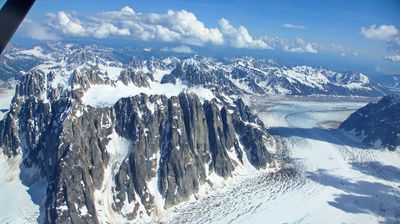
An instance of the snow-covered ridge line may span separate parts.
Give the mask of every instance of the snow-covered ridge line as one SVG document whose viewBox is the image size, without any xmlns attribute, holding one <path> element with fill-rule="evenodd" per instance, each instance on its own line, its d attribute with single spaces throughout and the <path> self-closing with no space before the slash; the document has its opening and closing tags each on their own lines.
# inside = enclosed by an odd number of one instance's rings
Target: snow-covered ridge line
<svg viewBox="0 0 400 224">
<path fill-rule="evenodd" d="M 146 59 L 133 56 L 123 49 L 106 48 L 94 45 L 84 46 L 69 44 L 56 44 L 44 46 L 37 46 L 31 49 L 12 49 L 6 52 L 4 57 L 11 58 L 16 61 L 28 57 L 35 61 L 34 70 L 39 69 L 47 74 L 52 72 L 54 76 L 52 87 L 67 86 L 71 76 L 76 71 L 81 71 L 89 69 L 95 69 L 102 73 L 101 77 L 105 80 L 117 81 L 122 70 L 131 69 L 136 72 L 151 73 L 156 81 L 160 82 L 164 76 L 175 72 L 178 67 L 185 73 L 194 74 L 191 76 L 187 76 L 185 80 L 181 80 L 184 84 L 193 85 L 200 85 L 193 80 L 193 76 L 205 76 L 216 77 L 216 79 L 204 84 L 227 85 L 226 81 L 222 82 L 223 78 L 231 82 L 232 88 L 243 93 L 262 95 L 325 95 L 348 96 L 381 96 L 385 94 L 384 90 L 373 82 L 364 74 L 355 72 L 337 72 L 321 67 L 299 66 L 288 67 L 280 65 L 271 60 L 246 57 L 221 60 L 215 58 L 195 56 L 181 59 L 174 57 L 159 58 L 151 57 Z"/>
</svg>

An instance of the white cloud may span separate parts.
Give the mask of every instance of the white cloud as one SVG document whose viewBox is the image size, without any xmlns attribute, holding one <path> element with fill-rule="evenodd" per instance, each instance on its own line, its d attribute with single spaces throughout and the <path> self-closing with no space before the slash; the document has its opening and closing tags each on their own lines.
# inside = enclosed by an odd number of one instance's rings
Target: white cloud
<svg viewBox="0 0 400 224">
<path fill-rule="evenodd" d="M 178 12 L 174 12 L 169 10 L 167 14 L 167 18 L 169 18 L 169 27 L 173 30 L 182 34 L 187 44 L 192 44 L 197 42 L 199 43 L 195 45 L 201 45 L 206 42 L 210 42 L 217 45 L 222 44 L 224 41 L 223 36 L 220 31 L 216 28 L 206 28 L 204 24 L 196 18 L 196 16 L 192 13 L 188 12 L 184 10 Z M 162 20 L 159 22 L 163 22 Z"/>
<path fill-rule="evenodd" d="M 362 27 L 361 29 L 361 33 L 368 39 L 381 40 L 386 41 L 387 47 L 389 51 L 393 51 L 399 53 L 400 53 L 400 30 L 393 25 L 385 25 L 377 26 L 374 24 L 367 28 Z"/>
<path fill-rule="evenodd" d="M 66 35 L 80 36 L 84 36 L 86 35 L 86 31 L 79 19 L 72 18 L 72 15 L 71 15 L 66 12 L 62 11 L 55 14 L 47 14 L 48 17 L 50 17 L 50 21 L 49 25 L 59 31 Z"/>
<path fill-rule="evenodd" d="M 94 34 L 92 35 L 97 38 L 104 38 L 115 35 L 116 36 L 130 36 L 130 30 L 125 28 L 121 29 L 110 23 L 104 23 L 97 27 L 90 32 Z"/>
<path fill-rule="evenodd" d="M 125 7 L 118 11 L 110 11 L 88 16 L 81 16 L 79 19 L 74 17 L 72 14 L 62 11 L 56 14 L 48 14 L 49 21 L 48 22 L 49 26 L 61 33 L 68 36 L 87 36 L 97 38 L 106 38 L 110 36 L 123 36 L 146 41 L 179 42 L 190 45 L 201 46 L 207 44 L 221 45 L 224 41 L 222 33 L 216 28 L 207 28 L 203 22 L 199 21 L 193 13 L 182 10 L 177 12 L 170 10 L 166 14 L 150 13 L 136 13 L 131 7 Z"/>
<path fill-rule="evenodd" d="M 225 38 L 229 40 L 230 45 L 236 48 L 241 48 L 262 49 L 272 49 L 268 44 L 261 39 L 256 39 L 251 36 L 246 28 L 242 26 L 237 27 L 239 28 L 234 27 L 230 24 L 228 20 L 227 20 L 223 18 L 219 20 L 219 23 L 221 28 L 221 32 L 222 32 Z"/>
<path fill-rule="evenodd" d="M 293 24 L 287 23 L 286 24 L 282 24 L 282 27 L 292 29 L 298 29 L 303 30 L 307 29 L 307 27 L 300 25 Z"/>
<path fill-rule="evenodd" d="M 284 48 L 285 51 L 296 53 L 318 53 L 318 51 L 312 43 L 307 43 L 302 39 L 297 37 L 295 42 L 290 45 L 286 45 Z"/>
<path fill-rule="evenodd" d="M 25 19 L 23 23 L 23 28 L 27 29 L 26 30 L 26 35 L 32 38 L 32 39 L 44 41 L 53 41 L 58 40 L 61 38 L 59 36 L 54 33 L 50 31 L 48 27 L 44 26 L 39 23 L 32 21 L 28 19 Z"/>
<path fill-rule="evenodd" d="M 184 45 L 179 46 L 170 48 L 167 47 L 160 50 L 163 51 L 168 51 L 177 53 L 186 54 L 191 54 L 195 52 L 190 48 L 191 47 Z"/>
<path fill-rule="evenodd" d="M 126 6 L 122 8 L 121 11 L 121 12 L 129 15 L 130 14 L 134 14 L 135 13 L 133 9 L 128 6 Z"/>
<path fill-rule="evenodd" d="M 266 36 L 262 37 L 262 39 L 271 46 L 275 48 L 279 48 L 287 52 L 296 53 L 318 53 L 318 45 L 317 43 L 313 43 L 307 42 L 302 39 L 298 37 L 297 36 L 294 40 L 290 40 L 278 37 L 271 37 Z"/>
<path fill-rule="evenodd" d="M 61 11 L 57 13 L 46 13 L 47 19 L 46 23 L 36 24 L 40 27 L 27 33 L 33 38 L 53 40 L 62 37 L 83 37 L 94 38 L 123 37 L 127 39 L 131 39 L 143 41 L 155 41 L 181 45 L 167 50 L 185 53 L 193 52 L 189 46 L 223 45 L 241 49 L 272 49 L 276 47 L 280 48 L 288 52 L 299 53 L 318 53 L 319 50 L 325 50 L 322 44 L 311 42 L 307 42 L 300 38 L 289 40 L 277 37 L 255 37 L 250 34 L 246 27 L 242 26 L 234 27 L 226 18 L 219 19 L 219 27 L 208 27 L 192 13 L 185 10 L 175 11 L 169 10 L 165 13 L 144 13 L 136 12 L 130 7 L 126 6 L 120 10 L 112 11 L 108 11 L 90 15 Z M 306 29 L 304 26 L 291 24 L 284 24 L 282 25 L 289 28 Z M 333 50 L 348 54 L 351 52 L 343 50 Z"/>
<path fill-rule="evenodd" d="M 183 53 L 188 54 L 193 53 L 193 51 L 190 47 L 183 45 L 176 47 L 170 49 L 174 52 L 179 53 Z"/>
<path fill-rule="evenodd" d="M 305 44 L 307 45 L 296 47 L 285 47 L 284 50 L 288 52 L 297 53 L 318 53 L 318 50 L 314 48 L 311 44 Z"/>
<path fill-rule="evenodd" d="M 385 56 L 384 59 L 392 62 L 400 62 L 400 55 L 392 55 L 388 56 Z"/>
<path fill-rule="evenodd" d="M 281 49 L 287 52 L 296 53 L 317 53 L 321 51 L 336 53 L 341 56 L 351 55 L 354 56 L 358 56 L 358 52 L 352 49 L 346 47 L 340 44 L 333 43 L 325 44 L 327 43 L 308 42 L 298 37 L 292 40 L 287 39 L 278 37 L 263 36 L 262 39 L 265 42 L 271 47 Z"/>
<path fill-rule="evenodd" d="M 367 28 L 363 27 L 361 28 L 361 32 L 364 36 L 365 37 L 369 39 L 385 40 L 389 40 L 398 34 L 399 31 L 397 30 L 395 26 L 391 25 L 385 25 L 377 26 L 374 24 Z"/>
</svg>

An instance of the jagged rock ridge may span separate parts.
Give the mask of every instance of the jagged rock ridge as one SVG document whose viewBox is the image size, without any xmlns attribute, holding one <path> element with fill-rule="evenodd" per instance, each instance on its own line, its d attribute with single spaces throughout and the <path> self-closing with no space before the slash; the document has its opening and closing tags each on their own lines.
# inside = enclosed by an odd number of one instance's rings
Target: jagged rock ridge
<svg viewBox="0 0 400 224">
<path fill-rule="evenodd" d="M 96 69 L 89 70 L 77 70 L 72 73 L 67 87 L 58 85 L 54 88 L 53 81 L 57 79 L 57 75 L 51 72 L 47 74 L 39 70 L 21 75 L 10 111 L 0 123 L 0 147 L 5 155 L 10 157 L 23 154 L 23 166 L 34 168 L 38 173 L 37 177 L 44 177 L 48 182 L 43 218 L 45 223 L 96 223 L 120 220 L 132 220 L 140 217 L 155 216 L 167 209 L 187 200 L 199 191 L 202 186 L 213 184 L 212 177 L 229 178 L 238 166 L 243 166 L 246 162 L 259 169 L 273 165 L 273 155 L 268 151 L 274 148 L 275 140 L 266 130 L 263 124 L 249 109 L 240 98 L 228 102 L 226 97 L 202 100 L 194 94 L 185 91 L 176 96 L 150 95 L 142 94 L 121 99 L 112 107 L 93 107 L 83 104 L 81 98 L 92 85 L 115 85 L 115 81 L 104 78 L 102 72 Z M 146 87 L 153 77 L 142 72 L 127 69 L 122 72 L 117 80 L 139 86 Z"/>
</svg>

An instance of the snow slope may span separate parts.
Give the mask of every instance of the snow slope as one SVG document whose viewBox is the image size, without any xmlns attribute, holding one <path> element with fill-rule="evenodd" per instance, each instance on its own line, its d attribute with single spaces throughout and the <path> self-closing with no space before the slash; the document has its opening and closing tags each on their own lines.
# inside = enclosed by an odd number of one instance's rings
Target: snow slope
<svg viewBox="0 0 400 224">
<path fill-rule="evenodd" d="M 20 166 L 21 157 L 16 157 L 8 160 L 3 154 L 0 154 L 0 223 L 16 223 L 20 224 L 29 223 L 35 223 L 40 217 L 40 211 L 41 207 L 40 205 L 45 197 L 45 183 L 44 181 L 39 181 L 30 187 L 25 186 L 20 179 Z"/>
<path fill-rule="evenodd" d="M 330 99 L 314 101 L 291 99 L 277 99 L 254 98 L 250 100 L 264 122 L 270 125 L 270 130 L 276 135 L 282 136 L 285 140 L 297 171 L 289 172 L 282 171 L 278 173 L 268 174 L 255 173 L 241 176 L 226 188 L 213 192 L 209 195 L 197 201 L 176 209 L 174 215 L 169 219 L 163 221 L 166 223 L 316 223 L 397 223 L 400 218 L 400 155 L 384 149 L 378 150 L 364 149 L 358 148 L 359 144 L 348 139 L 335 129 L 331 129 L 326 127 L 335 127 L 356 109 L 368 103 L 360 101 Z"/>
<path fill-rule="evenodd" d="M 174 84 L 167 83 L 161 84 L 158 82 L 150 82 L 150 87 L 139 87 L 132 84 L 126 85 L 119 81 L 118 81 L 115 86 L 107 85 L 92 85 L 84 95 L 82 99 L 83 104 L 89 105 L 95 107 L 110 107 L 114 105 L 118 100 L 125 97 L 129 97 L 141 94 L 141 93 L 149 95 L 165 95 L 168 97 L 174 96 L 178 96 L 182 91 L 187 91 L 192 92 L 197 94 L 201 100 L 210 100 L 215 98 L 214 94 L 208 89 L 201 87 L 192 87 L 190 88 L 185 85 L 180 83 Z"/>
</svg>

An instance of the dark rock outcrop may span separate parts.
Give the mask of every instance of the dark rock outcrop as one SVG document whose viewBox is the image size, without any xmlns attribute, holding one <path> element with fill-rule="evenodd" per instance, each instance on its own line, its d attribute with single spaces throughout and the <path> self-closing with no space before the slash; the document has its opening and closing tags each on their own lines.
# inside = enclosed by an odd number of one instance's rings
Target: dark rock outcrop
<svg viewBox="0 0 400 224">
<path fill-rule="evenodd" d="M 398 148 L 400 145 L 400 95 L 391 95 L 383 97 L 378 103 L 370 103 L 364 107 L 361 108 L 355 112 L 341 124 L 339 128 L 348 131 L 353 131 L 355 135 L 362 138 L 362 142 L 368 145 L 373 145 L 380 141 L 381 146 L 387 147 L 392 150 Z"/>
</svg>

